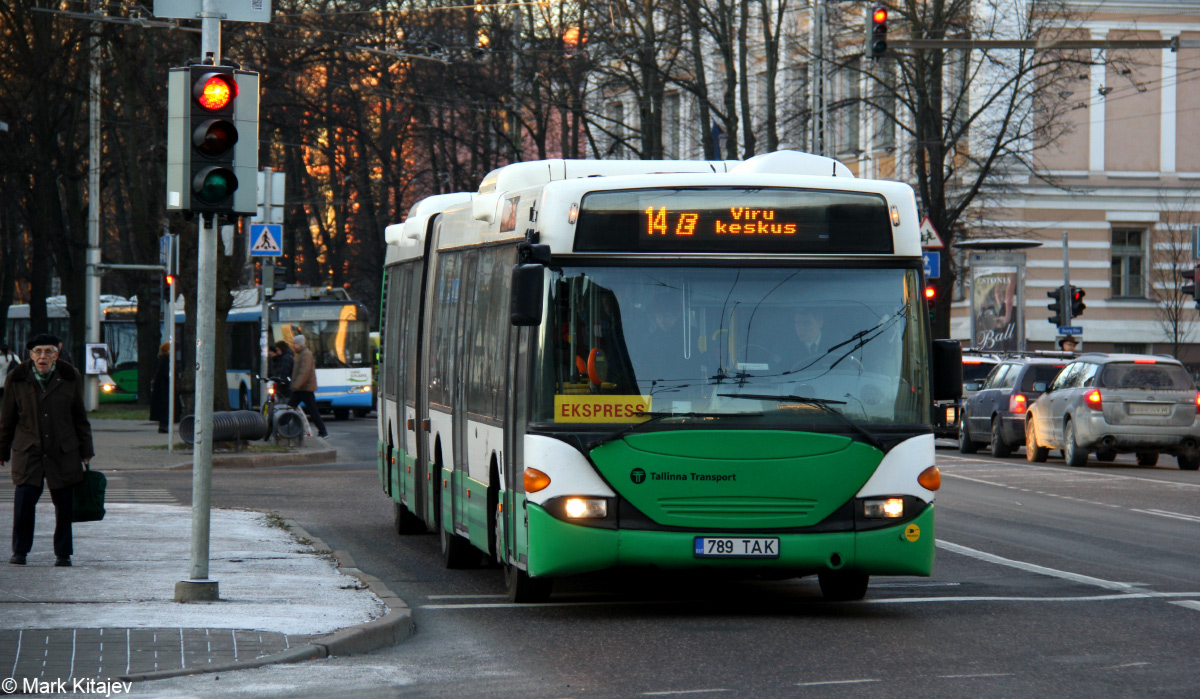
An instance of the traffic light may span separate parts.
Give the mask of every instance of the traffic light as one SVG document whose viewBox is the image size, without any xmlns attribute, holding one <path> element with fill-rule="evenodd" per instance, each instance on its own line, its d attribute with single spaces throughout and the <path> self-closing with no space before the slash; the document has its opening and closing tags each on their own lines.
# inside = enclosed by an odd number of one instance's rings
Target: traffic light
<svg viewBox="0 0 1200 699">
<path fill-rule="evenodd" d="M 163 281 L 164 287 L 167 293 L 170 293 L 171 290 L 176 281 L 175 274 L 168 273 L 163 275 Z"/>
<path fill-rule="evenodd" d="M 258 74 L 239 71 L 229 66 L 194 65 L 170 70 L 168 116 L 167 209 L 204 214 L 251 214 L 255 212 L 255 187 L 257 166 Z"/>
<path fill-rule="evenodd" d="M 887 29 L 888 7 L 877 4 L 867 17 L 866 30 L 866 41 L 864 53 L 868 58 L 877 59 L 885 55 L 887 48 Z"/>
<path fill-rule="evenodd" d="M 1082 302 L 1086 292 L 1081 288 L 1074 286 L 1070 286 L 1070 317 L 1074 318 L 1082 315 L 1087 306 Z"/>
<path fill-rule="evenodd" d="M 1196 283 L 1197 277 L 1197 272 L 1200 271 L 1200 266 L 1196 266 L 1183 271 L 1180 274 L 1181 278 L 1189 282 L 1181 287 L 1182 294 L 1193 296 L 1196 300 L 1195 305 L 1197 309 L 1200 309 L 1200 297 L 1197 293 L 1197 287 Z"/>
<path fill-rule="evenodd" d="M 934 322 L 936 296 L 937 294 L 935 286 L 929 285 L 924 288 L 923 293 L 927 308 L 928 315 L 931 323 Z"/>
<path fill-rule="evenodd" d="M 1060 286 L 1055 289 L 1046 293 L 1053 301 L 1047 305 L 1052 315 L 1047 321 L 1058 328 L 1069 324 L 1067 290 L 1067 286 Z"/>
</svg>

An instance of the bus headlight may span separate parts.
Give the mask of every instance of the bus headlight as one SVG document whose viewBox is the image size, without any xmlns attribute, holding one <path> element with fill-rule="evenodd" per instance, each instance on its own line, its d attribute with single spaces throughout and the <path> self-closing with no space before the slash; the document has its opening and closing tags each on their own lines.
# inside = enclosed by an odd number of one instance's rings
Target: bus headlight
<svg viewBox="0 0 1200 699">
<path fill-rule="evenodd" d="M 869 499 L 863 501 L 864 511 L 864 517 L 869 518 L 876 518 L 891 519 L 904 517 L 904 503 L 903 498 L 887 498 L 885 499 Z"/>
<path fill-rule="evenodd" d="M 349 388 L 349 393 L 370 393 L 372 389 L 370 385 L 363 386 L 359 386 Z"/>
<path fill-rule="evenodd" d="M 607 501 L 602 498 L 572 497 L 566 500 L 564 507 L 564 512 L 568 517 L 573 519 L 596 518 L 603 518 L 607 516 Z"/>
<path fill-rule="evenodd" d="M 115 390 L 116 386 L 111 383 L 105 383 L 100 386 L 102 391 L 106 393 L 110 393 Z"/>
</svg>

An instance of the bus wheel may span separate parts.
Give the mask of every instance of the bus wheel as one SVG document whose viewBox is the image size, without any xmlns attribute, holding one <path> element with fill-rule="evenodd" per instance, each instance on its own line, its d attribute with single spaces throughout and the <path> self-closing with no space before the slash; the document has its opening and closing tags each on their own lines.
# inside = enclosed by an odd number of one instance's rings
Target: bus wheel
<svg viewBox="0 0 1200 699">
<path fill-rule="evenodd" d="M 249 410 L 251 407 L 249 398 L 249 394 L 245 386 L 242 386 L 239 391 L 239 410 Z"/>
<path fill-rule="evenodd" d="M 395 530 L 398 535 L 420 534 L 425 532 L 426 528 L 423 522 L 415 515 L 402 503 L 394 501 L 394 524 Z"/>
<path fill-rule="evenodd" d="M 504 568 L 504 575 L 506 592 L 509 600 L 514 603 L 534 603 L 547 601 L 552 591 L 553 582 L 551 578 L 532 578 L 524 571 L 512 565 L 505 563 Z"/>
<path fill-rule="evenodd" d="M 856 601 L 864 598 L 868 587 L 869 579 L 869 574 L 853 571 L 842 571 L 826 571 L 818 573 L 818 581 L 824 598 L 828 601 Z"/>
<path fill-rule="evenodd" d="M 480 553 L 472 547 L 469 541 L 451 531 L 447 531 L 445 527 L 448 523 L 446 519 L 446 514 L 443 510 L 443 518 L 438 529 L 440 537 L 440 548 L 444 567 L 450 569 L 460 569 L 477 567 L 480 561 Z"/>
</svg>

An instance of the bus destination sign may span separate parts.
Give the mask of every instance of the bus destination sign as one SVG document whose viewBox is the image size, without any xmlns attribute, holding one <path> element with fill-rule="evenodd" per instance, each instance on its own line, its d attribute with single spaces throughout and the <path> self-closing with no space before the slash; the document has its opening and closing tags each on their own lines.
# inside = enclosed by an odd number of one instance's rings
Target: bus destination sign
<svg viewBox="0 0 1200 699">
<path fill-rule="evenodd" d="M 683 252 L 892 253 L 892 233 L 886 200 L 878 194 L 822 190 L 711 187 L 699 188 L 626 190 L 590 193 L 583 198 L 578 219 L 574 249 L 578 252 Z"/>
</svg>

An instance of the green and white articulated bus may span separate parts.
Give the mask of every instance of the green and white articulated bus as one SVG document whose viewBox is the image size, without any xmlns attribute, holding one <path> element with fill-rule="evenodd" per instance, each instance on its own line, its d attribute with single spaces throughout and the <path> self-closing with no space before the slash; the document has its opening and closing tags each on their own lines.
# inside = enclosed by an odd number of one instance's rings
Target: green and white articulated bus
<svg viewBox="0 0 1200 699">
<path fill-rule="evenodd" d="M 619 567 L 708 570 L 771 576 L 817 575 L 826 599 L 863 598 L 871 575 L 930 575 L 934 557 L 934 495 L 939 485 L 931 418 L 933 401 L 961 392 L 959 348 L 953 341 L 931 341 L 925 308 L 917 211 L 912 189 L 902 183 L 856 179 L 836 160 L 782 151 L 741 162 L 552 160 L 514 164 L 489 173 L 477 192 L 434 196 L 415 205 L 406 221 L 389 227 L 382 314 L 378 466 L 383 490 L 393 499 L 397 533 L 437 532 L 448 568 L 499 562 L 513 601 L 544 600 L 555 577 Z"/>
</svg>

